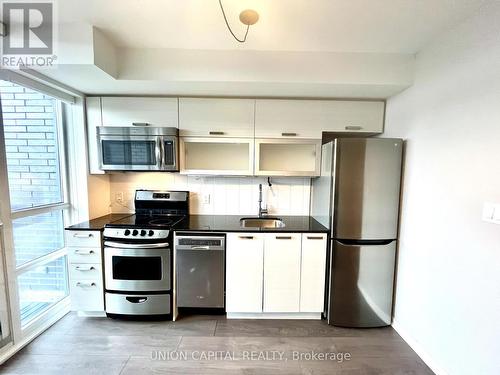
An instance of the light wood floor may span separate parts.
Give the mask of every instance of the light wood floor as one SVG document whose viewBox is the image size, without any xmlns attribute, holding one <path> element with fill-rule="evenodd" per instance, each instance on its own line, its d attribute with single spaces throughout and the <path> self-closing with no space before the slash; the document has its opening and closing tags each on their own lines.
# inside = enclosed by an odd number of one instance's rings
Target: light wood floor
<svg viewBox="0 0 500 375">
<path fill-rule="evenodd" d="M 175 322 L 135 322 L 98 318 L 82 318 L 70 313 L 48 330 L 0 368 L 0 374 L 44 375 L 49 374 L 103 374 L 107 375 L 124 374 L 130 375 L 155 374 L 302 374 L 432 374 L 432 372 L 392 328 L 368 329 L 348 329 L 329 326 L 323 321 L 273 320 L 227 320 L 222 316 L 190 316 Z M 312 353 L 336 353 L 337 360 L 294 359 L 300 352 L 304 357 Z M 187 360 L 171 358 L 157 358 L 158 353 L 165 355 L 173 351 L 186 356 Z M 249 355 L 258 356 L 262 351 L 268 360 L 250 360 Z M 338 353 L 352 356 L 349 360 L 339 361 Z M 202 355 L 219 357 L 199 361 Z M 281 361 L 278 352 L 283 354 Z"/>
</svg>

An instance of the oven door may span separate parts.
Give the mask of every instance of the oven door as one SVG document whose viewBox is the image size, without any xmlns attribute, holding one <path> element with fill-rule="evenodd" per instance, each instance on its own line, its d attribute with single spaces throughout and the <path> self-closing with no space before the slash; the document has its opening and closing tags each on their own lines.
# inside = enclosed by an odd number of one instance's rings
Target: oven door
<svg viewBox="0 0 500 375">
<path fill-rule="evenodd" d="M 113 136 L 99 135 L 99 144 L 100 164 L 101 170 L 121 170 L 154 171 L 162 169 L 162 142 L 160 137 L 156 136 Z"/>
<path fill-rule="evenodd" d="M 105 270 L 105 290 L 112 291 L 143 292 L 160 291 L 167 291 L 171 289 L 171 251 L 167 243 L 161 244 L 155 244 L 143 245 L 135 244 L 123 244 L 112 242 L 105 242 L 104 254 Z"/>
</svg>

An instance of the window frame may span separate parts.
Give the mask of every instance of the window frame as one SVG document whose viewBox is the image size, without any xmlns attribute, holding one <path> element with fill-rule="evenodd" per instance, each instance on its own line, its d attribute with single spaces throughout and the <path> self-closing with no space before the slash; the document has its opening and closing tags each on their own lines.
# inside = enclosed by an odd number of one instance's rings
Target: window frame
<svg viewBox="0 0 500 375">
<path fill-rule="evenodd" d="M 70 309 L 69 276 L 69 266 L 65 237 L 63 247 L 20 265 L 16 267 L 12 222 L 17 219 L 38 215 L 55 211 L 62 211 L 63 221 L 63 226 L 68 225 L 73 217 L 74 206 L 71 202 L 71 188 L 70 179 L 72 175 L 69 167 L 70 161 L 68 150 L 70 143 L 67 137 L 73 135 L 69 122 L 73 119 L 67 115 L 75 110 L 72 105 L 76 103 L 76 97 L 32 79 L 11 71 L 2 71 L 0 75 L 1 79 L 41 93 L 57 100 L 56 113 L 56 125 L 57 146 L 62 202 L 55 203 L 15 210 L 10 209 L 10 194 L 9 187 L 0 190 L 1 200 L 7 199 L 6 204 L 2 204 L 4 212 L 0 212 L 0 222 L 3 217 L 4 225 L 4 247 L 7 266 L 6 268 L 10 309 L 10 327 L 13 340 L 13 347 L 16 351 L 23 346 L 23 342 L 29 342 L 46 328 L 66 314 Z M 50 306 L 34 318 L 22 324 L 21 317 L 18 283 L 19 276 L 49 262 L 64 257 L 66 265 L 66 279 L 68 295 L 59 301 Z M 5 140 L 2 127 L 0 137 L 0 175 L 7 177 Z M 0 107 L 1 122 L 3 125 L 3 114 Z M 1 160 L 5 158 L 5 165 Z M 53 95 L 57 92 L 61 95 Z"/>
</svg>

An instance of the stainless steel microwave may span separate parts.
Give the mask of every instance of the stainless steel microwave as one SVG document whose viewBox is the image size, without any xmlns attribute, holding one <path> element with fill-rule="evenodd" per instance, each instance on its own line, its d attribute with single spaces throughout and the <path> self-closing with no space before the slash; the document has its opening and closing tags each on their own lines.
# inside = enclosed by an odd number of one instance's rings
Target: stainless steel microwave
<svg viewBox="0 0 500 375">
<path fill-rule="evenodd" d="M 98 150 L 99 154 L 100 166 L 101 170 L 118 171 L 178 171 L 178 129 L 170 127 L 97 127 Z"/>
</svg>

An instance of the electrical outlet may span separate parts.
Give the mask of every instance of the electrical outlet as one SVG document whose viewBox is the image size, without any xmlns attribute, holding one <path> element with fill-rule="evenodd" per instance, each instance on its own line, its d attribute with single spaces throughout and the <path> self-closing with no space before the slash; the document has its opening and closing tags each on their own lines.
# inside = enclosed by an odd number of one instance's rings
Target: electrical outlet
<svg viewBox="0 0 500 375">
<path fill-rule="evenodd" d="M 498 224 L 500 224 L 500 204 L 491 203 L 489 202 L 485 202 L 483 206 L 482 220 L 488 222 Z"/>
<path fill-rule="evenodd" d="M 203 199 L 203 204 L 210 204 L 211 197 L 209 193 L 204 193 L 202 197 Z"/>
<path fill-rule="evenodd" d="M 115 195 L 115 201 L 118 203 L 123 204 L 124 198 L 124 193 L 122 192 L 116 192 Z"/>
</svg>

